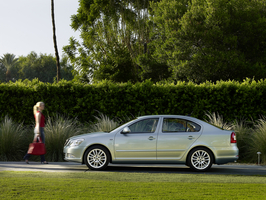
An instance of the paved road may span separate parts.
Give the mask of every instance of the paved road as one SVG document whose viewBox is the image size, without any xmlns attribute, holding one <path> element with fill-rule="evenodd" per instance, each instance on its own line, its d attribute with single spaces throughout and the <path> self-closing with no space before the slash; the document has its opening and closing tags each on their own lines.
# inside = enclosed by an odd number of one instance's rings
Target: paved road
<svg viewBox="0 0 266 200">
<path fill-rule="evenodd" d="M 30 162 L 30 164 L 26 164 L 25 162 L 0 162 L 0 171 L 33 171 L 56 172 L 82 172 L 93 173 L 96 171 L 89 171 L 86 165 L 82 165 L 78 163 L 68 162 L 52 162 L 48 164 L 42 164 L 38 162 Z M 194 174 L 198 174 L 198 172 L 194 172 L 190 170 L 187 166 L 183 165 L 122 165 L 118 165 L 110 164 L 104 172 L 117 172 L 152 173 L 159 173 Z M 204 173 L 206 174 L 227 175 L 227 174 L 234 175 L 266 175 L 266 166 L 251 165 L 237 164 L 229 164 L 225 165 L 213 165 L 210 171 Z"/>
</svg>

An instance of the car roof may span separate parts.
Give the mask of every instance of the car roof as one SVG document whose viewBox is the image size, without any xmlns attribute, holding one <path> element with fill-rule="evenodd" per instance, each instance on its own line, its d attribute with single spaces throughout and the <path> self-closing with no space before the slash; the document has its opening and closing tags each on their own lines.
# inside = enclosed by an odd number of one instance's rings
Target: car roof
<svg viewBox="0 0 266 200">
<path fill-rule="evenodd" d="M 146 115 L 137 117 L 139 119 L 145 118 L 156 117 L 163 117 L 170 118 L 168 117 L 180 118 L 189 120 L 190 119 L 194 121 L 204 122 L 201 120 L 190 116 L 182 115 Z"/>
<path fill-rule="evenodd" d="M 142 119 L 156 117 L 173 118 L 171 117 L 175 118 L 179 118 L 187 120 L 192 120 L 190 121 L 195 122 L 202 125 L 206 127 L 206 126 L 211 127 L 217 129 L 222 129 L 220 128 L 219 128 L 209 123 L 202 120 L 198 119 L 194 117 L 183 115 L 146 115 L 144 116 L 140 116 L 136 118 L 138 119 Z"/>
</svg>

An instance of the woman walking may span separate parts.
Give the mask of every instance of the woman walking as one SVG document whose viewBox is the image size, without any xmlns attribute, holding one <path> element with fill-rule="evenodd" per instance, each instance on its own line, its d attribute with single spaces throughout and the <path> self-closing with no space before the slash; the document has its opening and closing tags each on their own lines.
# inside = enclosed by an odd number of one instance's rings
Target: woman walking
<svg viewBox="0 0 266 200">
<path fill-rule="evenodd" d="M 44 143 L 45 143 L 44 129 L 45 125 L 45 118 L 42 113 L 43 109 L 44 111 L 45 105 L 43 102 L 37 102 L 35 106 L 33 107 L 33 111 L 35 119 L 36 125 L 34 130 L 35 136 L 34 134 L 34 139 L 40 137 L 43 144 Z M 41 159 L 41 163 L 43 164 L 47 164 L 49 163 L 45 160 L 45 156 L 44 155 L 40 155 Z M 28 164 L 29 164 L 28 160 L 31 154 L 29 154 L 27 153 L 24 157 L 25 162 Z"/>
</svg>

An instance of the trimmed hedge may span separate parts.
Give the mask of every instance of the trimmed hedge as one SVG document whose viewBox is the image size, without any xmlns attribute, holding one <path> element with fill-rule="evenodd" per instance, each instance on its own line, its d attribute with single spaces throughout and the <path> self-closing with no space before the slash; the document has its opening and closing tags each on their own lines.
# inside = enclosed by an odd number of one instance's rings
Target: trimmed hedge
<svg viewBox="0 0 266 200">
<path fill-rule="evenodd" d="M 257 81 L 246 79 L 241 83 L 234 81 L 221 81 L 214 83 L 208 82 L 198 85 L 193 83 L 179 82 L 176 84 L 154 84 L 150 81 L 135 84 L 129 83 L 123 83 L 119 84 L 106 81 L 91 85 L 75 82 L 61 81 L 58 83 L 43 83 L 36 80 L 11 83 L 4 83 L 0 84 L 0 118 L 4 118 L 7 115 L 17 122 L 23 122 L 27 124 L 33 123 L 33 119 L 32 109 L 36 102 L 41 101 L 45 102 L 46 106 L 45 115 L 53 116 L 56 114 L 65 114 L 71 117 L 78 117 L 79 121 L 84 122 L 91 121 L 96 119 L 92 116 L 97 115 L 97 111 L 111 117 L 123 117 L 131 115 L 137 116 L 141 115 L 160 114 L 174 114 L 183 115 L 192 114 L 195 118 L 203 119 L 205 111 L 218 112 L 227 121 L 231 121 L 237 118 L 243 118 L 255 120 L 266 114 L 266 80 Z"/>
</svg>

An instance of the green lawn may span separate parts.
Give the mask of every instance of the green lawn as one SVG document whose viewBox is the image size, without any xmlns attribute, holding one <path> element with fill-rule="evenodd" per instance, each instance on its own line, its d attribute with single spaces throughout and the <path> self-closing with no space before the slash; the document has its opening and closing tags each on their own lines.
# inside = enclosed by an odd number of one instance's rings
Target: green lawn
<svg viewBox="0 0 266 200">
<path fill-rule="evenodd" d="M 232 176 L 200 174 L 196 175 L 192 174 L 156 173 L 152 174 L 146 173 L 123 173 L 89 172 L 60 173 L 42 172 L 12 172 L 2 171 L 0 174 L 0 199 L 224 199 L 266 199 L 266 176 Z"/>
</svg>

